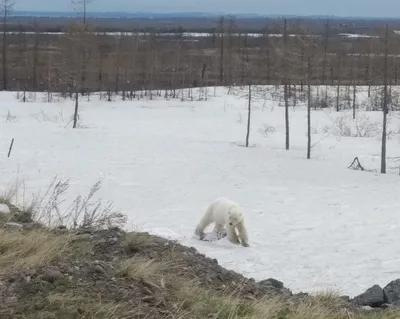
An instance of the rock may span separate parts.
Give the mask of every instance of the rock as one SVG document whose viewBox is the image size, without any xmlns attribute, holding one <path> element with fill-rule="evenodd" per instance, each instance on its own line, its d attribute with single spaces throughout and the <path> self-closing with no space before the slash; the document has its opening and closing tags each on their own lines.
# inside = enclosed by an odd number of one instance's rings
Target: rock
<svg viewBox="0 0 400 319">
<path fill-rule="evenodd" d="M 53 283 L 58 280 L 62 278 L 63 278 L 63 275 L 60 271 L 56 270 L 48 270 L 47 272 L 42 275 L 42 280 L 45 281 L 50 282 L 48 283 Z"/>
<path fill-rule="evenodd" d="M 42 228 L 42 225 L 40 223 L 36 223 L 35 222 L 31 223 L 27 223 L 23 225 L 23 229 L 28 230 L 30 230 Z"/>
<path fill-rule="evenodd" d="M 7 214 L 9 214 L 11 212 L 10 209 L 7 204 L 2 204 L 4 203 L 0 204 L 0 213 Z"/>
<path fill-rule="evenodd" d="M 105 282 L 107 281 L 100 280 L 96 280 L 95 283 L 96 286 L 99 287 L 105 287 L 107 283 Z"/>
<path fill-rule="evenodd" d="M 147 295 L 153 295 L 153 293 L 148 287 L 144 286 L 142 288 L 142 292 Z"/>
<path fill-rule="evenodd" d="M 91 235 L 89 234 L 80 234 L 82 235 L 77 235 L 72 238 L 72 242 L 86 241 L 89 240 Z"/>
<path fill-rule="evenodd" d="M 400 300 L 397 300 L 393 302 L 390 306 L 392 306 L 394 308 L 400 308 Z"/>
<path fill-rule="evenodd" d="M 290 297 L 293 295 L 291 291 L 288 288 L 284 287 L 284 283 L 280 281 L 273 278 L 268 278 L 270 279 L 263 280 L 259 282 L 258 281 L 258 285 L 265 289 L 266 292 L 270 292 L 279 293 L 286 297 Z"/>
<path fill-rule="evenodd" d="M 144 296 L 142 299 L 143 302 L 150 303 L 154 303 L 156 302 L 156 298 L 154 296 L 148 295 L 149 296 Z"/>
<path fill-rule="evenodd" d="M 99 264 L 98 264 L 94 266 L 93 271 L 100 274 L 104 274 L 106 273 L 106 269 L 104 268 Z"/>
<path fill-rule="evenodd" d="M 296 294 L 295 295 L 294 293 L 293 298 L 299 300 L 303 300 L 309 297 L 309 294 L 307 293 L 301 292 Z"/>
<path fill-rule="evenodd" d="M 106 239 L 102 238 L 98 240 L 94 243 L 97 245 L 103 245 L 107 243 Z M 87 234 L 89 238 L 90 238 L 90 234 Z M 84 235 L 79 235 L 82 236 Z"/>
<path fill-rule="evenodd" d="M 369 311 L 374 309 L 370 306 L 362 306 L 361 308 L 366 311 Z"/>
<path fill-rule="evenodd" d="M 90 228 L 80 228 L 77 233 L 77 235 L 86 234 L 93 234 L 94 232 L 94 230 Z"/>
<path fill-rule="evenodd" d="M 23 225 L 18 223 L 10 222 L 5 224 L 4 223 L 4 228 L 11 229 L 22 229 L 23 227 Z"/>
<path fill-rule="evenodd" d="M 283 282 L 280 281 L 273 278 L 268 278 L 270 279 L 263 280 L 259 282 L 260 285 L 267 286 L 271 286 L 278 289 L 283 289 L 284 287 L 284 286 Z"/>
<path fill-rule="evenodd" d="M 378 285 L 374 285 L 363 293 L 359 295 L 354 298 L 354 302 L 359 305 L 364 306 L 379 307 L 385 303 L 385 297 L 384 290 Z"/>
<path fill-rule="evenodd" d="M 385 287 L 383 289 L 384 293 L 386 297 L 386 302 L 390 303 L 388 304 L 393 304 L 395 301 L 400 300 L 400 279 L 398 279 L 391 282 Z"/>
</svg>

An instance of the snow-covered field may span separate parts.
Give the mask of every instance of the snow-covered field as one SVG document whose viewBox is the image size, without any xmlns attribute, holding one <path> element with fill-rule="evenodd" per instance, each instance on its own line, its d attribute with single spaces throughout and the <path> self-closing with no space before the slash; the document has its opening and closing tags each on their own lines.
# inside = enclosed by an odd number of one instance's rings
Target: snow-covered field
<svg viewBox="0 0 400 319">
<path fill-rule="evenodd" d="M 208 101 L 154 100 L 104 102 L 93 96 L 91 102 L 82 102 L 80 118 L 83 127 L 75 130 L 66 126 L 73 111 L 73 101 L 23 103 L 16 100 L 16 93 L 0 93 L 0 188 L 5 189 L 17 178 L 25 180 L 28 194 L 45 189 L 56 174 L 71 179 L 70 200 L 79 193 L 84 194 L 100 178 L 104 183 L 99 195 L 104 199 L 114 201 L 114 206 L 129 216 L 128 227 L 149 231 L 194 247 L 213 258 L 217 258 L 221 265 L 259 280 L 274 276 L 294 291 L 337 290 L 342 294 L 356 295 L 375 283 L 383 285 L 400 276 L 400 202 L 399 198 L 400 178 L 398 171 L 400 119 L 396 113 L 390 113 L 390 138 L 388 142 L 388 175 L 346 169 L 357 155 L 365 168 L 380 171 L 380 140 L 379 125 L 371 124 L 370 137 L 345 137 L 346 129 L 381 121 L 381 112 L 357 112 L 358 122 L 343 120 L 343 116 L 350 116 L 351 112 L 337 113 L 333 110 L 319 110 L 312 113 L 313 140 L 312 159 L 306 160 L 306 113 L 303 105 L 290 110 L 291 132 L 291 151 L 284 150 L 284 109 L 275 101 L 256 101 L 253 106 L 250 148 L 244 148 L 247 99 L 225 94 L 227 90 L 219 88 L 215 97 L 211 88 Z M 246 209 L 251 248 L 234 246 L 225 239 L 218 242 L 202 242 L 192 237 L 194 228 L 209 203 L 218 196 L 230 197 Z M 15 141 L 11 157 L 6 157 L 12 137 Z M 274 131 L 266 134 L 260 132 L 268 127 Z M 365 93 L 359 93 L 361 99 L 365 99 Z"/>
</svg>

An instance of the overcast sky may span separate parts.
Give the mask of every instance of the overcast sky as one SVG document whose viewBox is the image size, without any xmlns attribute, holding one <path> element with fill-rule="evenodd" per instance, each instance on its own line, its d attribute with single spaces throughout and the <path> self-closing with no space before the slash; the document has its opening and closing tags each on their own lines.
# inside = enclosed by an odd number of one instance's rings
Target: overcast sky
<svg viewBox="0 0 400 319">
<path fill-rule="evenodd" d="M 121 11 L 128 12 L 143 11 L 166 12 L 189 11 L 236 13 L 282 14 L 307 15 L 323 15 L 356 16 L 391 17 L 400 17 L 400 0 L 111 0 L 91 0 L 93 3 L 89 6 L 88 11 Z M 42 11 L 72 11 L 73 7 L 71 0 L 15 0 L 15 9 L 19 10 Z"/>
</svg>

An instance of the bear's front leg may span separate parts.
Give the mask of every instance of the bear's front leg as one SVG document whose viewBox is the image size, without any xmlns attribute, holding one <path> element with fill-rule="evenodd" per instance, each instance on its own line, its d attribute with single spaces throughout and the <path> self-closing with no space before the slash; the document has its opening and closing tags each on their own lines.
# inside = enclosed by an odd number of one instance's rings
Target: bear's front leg
<svg viewBox="0 0 400 319">
<path fill-rule="evenodd" d="M 232 243 L 237 244 L 241 244 L 237 235 L 234 228 L 228 226 L 226 229 L 227 235 L 227 239 Z"/>
<path fill-rule="evenodd" d="M 238 233 L 240 238 L 241 244 L 243 247 L 249 247 L 249 240 L 247 230 L 244 224 L 244 222 L 242 222 L 237 225 L 237 227 Z"/>
</svg>

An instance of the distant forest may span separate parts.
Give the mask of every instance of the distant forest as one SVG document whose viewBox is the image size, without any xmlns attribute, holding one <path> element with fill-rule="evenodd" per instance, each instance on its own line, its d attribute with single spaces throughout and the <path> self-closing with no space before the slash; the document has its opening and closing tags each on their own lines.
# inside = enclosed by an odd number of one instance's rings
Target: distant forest
<svg viewBox="0 0 400 319">
<path fill-rule="evenodd" d="M 97 17 L 87 12 L 87 21 L 97 32 L 130 32 L 134 31 L 163 33 L 168 32 L 176 33 L 185 32 L 214 33 L 219 24 L 220 16 L 215 15 L 195 14 L 189 14 L 177 16 L 169 15 L 160 15 L 146 17 L 144 14 L 132 14 L 132 18 L 127 14 L 120 14 L 122 17 L 113 17 L 117 14 L 97 14 Z M 331 21 L 330 31 L 332 35 L 342 33 L 353 33 L 374 34 L 377 29 L 384 28 L 385 23 L 390 23 L 391 28 L 400 28 L 400 19 L 393 19 L 387 20 L 368 18 L 308 17 L 292 17 L 285 17 L 293 25 L 301 26 L 307 29 L 309 33 L 320 34 L 324 33 L 326 22 Z M 46 13 L 38 13 L 36 17 L 28 12 L 14 12 L 8 19 L 7 30 L 11 32 L 34 31 L 38 27 L 41 32 L 65 32 L 72 23 L 77 22 L 81 20 L 80 13 L 63 14 L 67 16 L 51 16 L 53 14 L 48 13 L 49 16 L 44 16 Z M 280 29 L 282 25 L 284 17 L 259 17 L 260 16 L 249 17 L 245 15 L 241 16 L 231 16 L 227 15 L 225 19 L 235 19 L 235 24 L 238 32 L 247 33 L 273 33 Z M 0 30 L 3 30 L 3 26 L 0 26 Z"/>
</svg>

